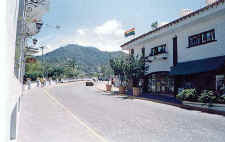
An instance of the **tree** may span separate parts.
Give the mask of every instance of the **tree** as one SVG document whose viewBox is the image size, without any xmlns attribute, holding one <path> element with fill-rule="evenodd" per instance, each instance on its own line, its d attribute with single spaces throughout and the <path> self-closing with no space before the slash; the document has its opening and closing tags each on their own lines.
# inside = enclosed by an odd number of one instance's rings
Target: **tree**
<svg viewBox="0 0 225 142">
<path fill-rule="evenodd" d="M 55 65 L 57 66 L 53 67 L 53 77 L 56 78 L 62 78 L 64 75 L 64 67 L 60 65 Z"/>
<path fill-rule="evenodd" d="M 120 81 L 120 86 L 124 86 L 126 82 L 126 75 L 127 65 L 125 59 L 121 57 L 119 57 L 117 58 L 111 59 L 110 61 L 110 65 L 114 73 L 114 75 L 118 76 Z"/>
<path fill-rule="evenodd" d="M 131 80 L 133 84 L 133 87 L 137 87 L 139 86 L 139 82 L 141 78 L 143 78 L 145 74 L 149 67 L 145 65 L 145 59 L 141 57 L 135 56 L 137 57 L 131 56 L 129 56 L 127 60 L 126 70 L 125 68 L 127 79 Z"/>
<path fill-rule="evenodd" d="M 113 74 L 113 72 L 109 65 L 101 65 L 99 69 L 99 76 L 100 78 L 109 80 L 109 79 Z"/>
<path fill-rule="evenodd" d="M 25 76 L 23 77 L 28 78 L 32 78 L 30 79 L 35 80 L 38 78 L 36 77 L 41 77 L 42 75 L 42 70 L 43 68 L 40 62 L 38 61 L 35 63 L 26 63 L 25 68 Z"/>
<path fill-rule="evenodd" d="M 66 64 L 65 67 L 65 76 L 70 78 L 74 78 L 78 76 L 80 72 L 79 71 L 79 67 L 75 60 L 73 59 L 69 59 Z"/>
</svg>

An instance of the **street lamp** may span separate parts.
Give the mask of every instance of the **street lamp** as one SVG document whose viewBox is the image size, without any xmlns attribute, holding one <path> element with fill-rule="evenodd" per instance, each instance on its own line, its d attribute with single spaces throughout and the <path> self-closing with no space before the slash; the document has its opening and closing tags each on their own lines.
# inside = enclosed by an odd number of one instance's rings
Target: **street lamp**
<svg viewBox="0 0 225 142">
<path fill-rule="evenodd" d="M 34 38 L 35 39 L 31 39 L 33 40 L 33 44 L 36 45 L 38 41 L 38 40 Z"/>
<path fill-rule="evenodd" d="M 44 48 L 46 47 L 42 46 L 40 48 L 42 51 L 42 73 L 44 78 L 44 70 L 45 72 L 43 61 Z"/>
<path fill-rule="evenodd" d="M 37 21 L 36 26 L 37 30 L 40 31 L 41 27 L 42 29 L 43 23 L 39 22 L 38 22 Z"/>
</svg>

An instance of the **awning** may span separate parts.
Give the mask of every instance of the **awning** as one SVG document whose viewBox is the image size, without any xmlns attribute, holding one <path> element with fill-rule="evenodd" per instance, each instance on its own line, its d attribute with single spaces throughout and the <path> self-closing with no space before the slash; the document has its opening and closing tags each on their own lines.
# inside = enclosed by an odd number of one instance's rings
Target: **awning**
<svg viewBox="0 0 225 142">
<path fill-rule="evenodd" d="M 174 67 L 172 67 L 170 74 L 171 75 L 187 75 L 201 73 L 203 72 L 214 71 L 224 66 L 225 64 L 225 56 L 220 56 L 218 57 L 210 58 L 206 59 L 198 60 L 187 62 L 179 63 Z"/>
</svg>

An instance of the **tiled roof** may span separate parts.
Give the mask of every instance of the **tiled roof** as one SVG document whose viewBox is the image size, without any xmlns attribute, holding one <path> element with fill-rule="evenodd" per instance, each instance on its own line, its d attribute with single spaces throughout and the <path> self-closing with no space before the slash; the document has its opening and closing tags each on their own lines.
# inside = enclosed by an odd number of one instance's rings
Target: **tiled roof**
<svg viewBox="0 0 225 142">
<path fill-rule="evenodd" d="M 181 21 L 186 20 L 186 19 L 196 15 L 199 13 L 214 7 L 215 6 L 220 5 L 218 4 L 224 3 L 224 0 L 219 0 L 215 2 L 210 5 L 207 6 L 193 12 L 187 15 L 177 19 L 167 24 L 156 29 L 141 35 L 129 41 L 122 45 L 120 46 L 123 47 L 137 40 L 145 37 L 146 36 L 156 32 L 164 28 L 171 26 L 180 22 Z"/>
</svg>

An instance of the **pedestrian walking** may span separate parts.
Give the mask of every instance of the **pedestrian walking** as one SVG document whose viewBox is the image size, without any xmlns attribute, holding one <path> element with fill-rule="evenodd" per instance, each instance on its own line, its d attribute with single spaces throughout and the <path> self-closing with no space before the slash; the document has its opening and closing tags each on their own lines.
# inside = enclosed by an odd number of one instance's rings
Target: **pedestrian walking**
<svg viewBox="0 0 225 142">
<path fill-rule="evenodd" d="M 112 87 L 114 84 L 114 79 L 112 77 L 111 82 Z"/>
<path fill-rule="evenodd" d="M 56 78 L 55 81 L 56 84 L 58 84 L 58 78 Z"/>
<path fill-rule="evenodd" d="M 42 87 L 44 87 L 44 82 L 43 78 L 40 78 L 41 86 Z"/>
<path fill-rule="evenodd" d="M 51 85 L 52 80 L 51 76 L 48 80 L 49 81 L 49 85 Z"/>
<path fill-rule="evenodd" d="M 38 77 L 36 81 L 37 85 L 38 88 L 40 85 L 40 78 Z"/>
<path fill-rule="evenodd" d="M 31 79 L 29 78 L 27 78 L 27 81 L 28 89 L 31 89 Z"/>
<path fill-rule="evenodd" d="M 143 91 L 143 80 L 142 78 L 139 82 L 140 92 L 141 95 Z"/>
<path fill-rule="evenodd" d="M 46 80 L 47 79 L 43 78 L 43 83 L 45 87 L 46 85 Z"/>
</svg>

